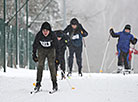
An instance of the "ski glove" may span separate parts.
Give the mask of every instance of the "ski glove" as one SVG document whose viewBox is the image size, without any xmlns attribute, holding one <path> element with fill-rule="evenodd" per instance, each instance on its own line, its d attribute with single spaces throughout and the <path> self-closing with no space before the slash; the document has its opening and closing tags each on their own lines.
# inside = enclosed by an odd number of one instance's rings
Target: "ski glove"
<svg viewBox="0 0 138 102">
<path fill-rule="evenodd" d="M 56 58 L 56 64 L 60 63 L 59 62 L 58 58 L 57 60 Z"/>
<path fill-rule="evenodd" d="M 137 39 L 135 37 L 133 41 L 132 39 L 131 42 L 134 46 L 137 42 Z"/>
<path fill-rule="evenodd" d="M 114 31 L 112 27 L 109 31 L 110 34 L 114 34 Z"/>
<path fill-rule="evenodd" d="M 118 35 L 116 35 L 112 27 L 109 31 L 109 32 L 113 38 L 116 38 L 120 36 Z"/>
<path fill-rule="evenodd" d="M 36 54 L 34 54 L 32 55 L 34 62 L 38 62 L 38 56 L 37 58 Z"/>
</svg>

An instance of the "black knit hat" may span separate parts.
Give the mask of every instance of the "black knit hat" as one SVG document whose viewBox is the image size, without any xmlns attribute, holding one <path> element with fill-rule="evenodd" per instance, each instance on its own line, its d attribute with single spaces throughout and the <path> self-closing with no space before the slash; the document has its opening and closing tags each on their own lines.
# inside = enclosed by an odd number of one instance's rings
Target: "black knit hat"
<svg viewBox="0 0 138 102">
<path fill-rule="evenodd" d="M 127 24 L 124 29 L 126 29 L 131 30 L 131 25 Z"/>
<path fill-rule="evenodd" d="M 41 27 L 41 31 L 44 29 L 51 31 L 51 27 L 49 23 L 48 22 L 44 22 Z"/>
<path fill-rule="evenodd" d="M 64 34 L 62 30 L 59 30 L 55 31 L 56 34 L 57 36 L 58 37 L 63 37 Z"/>
<path fill-rule="evenodd" d="M 73 18 L 70 22 L 71 25 L 78 25 L 79 23 L 79 21 L 75 18 Z"/>
</svg>

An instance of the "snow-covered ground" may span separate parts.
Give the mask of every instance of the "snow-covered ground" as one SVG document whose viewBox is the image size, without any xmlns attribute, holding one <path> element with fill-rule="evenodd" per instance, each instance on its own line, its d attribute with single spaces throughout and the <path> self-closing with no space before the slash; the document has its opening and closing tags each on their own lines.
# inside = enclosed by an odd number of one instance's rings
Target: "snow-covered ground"
<svg viewBox="0 0 138 102">
<path fill-rule="evenodd" d="M 68 84 L 67 80 L 61 80 L 60 79 L 60 72 L 57 73 L 59 73 L 58 80 L 59 87 L 59 91 L 51 95 L 48 92 L 48 90 L 51 90 L 51 83 L 50 78 L 49 71 L 44 71 L 43 77 L 42 88 L 43 91 L 39 93 L 31 95 L 30 92 L 34 88 L 33 83 L 35 82 L 36 74 L 36 70 L 18 69 L 12 69 L 8 68 L 6 73 L 2 73 L 4 72 L 0 71 L 0 102 L 138 102 L 138 74 L 133 74 L 124 76 L 121 74 L 93 74 L 95 73 L 88 74 L 84 74 L 83 78 L 79 77 L 75 72 L 70 80 L 69 78 L 68 80 L 70 82 L 72 86 L 71 88 Z M 75 87 L 75 89 L 72 89 L 72 87 Z"/>
</svg>

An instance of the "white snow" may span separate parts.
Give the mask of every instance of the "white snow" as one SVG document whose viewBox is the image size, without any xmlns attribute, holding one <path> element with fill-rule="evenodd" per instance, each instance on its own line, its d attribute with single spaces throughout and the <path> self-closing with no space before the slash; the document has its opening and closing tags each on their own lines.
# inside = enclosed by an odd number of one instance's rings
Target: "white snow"
<svg viewBox="0 0 138 102">
<path fill-rule="evenodd" d="M 68 80 L 72 86 L 71 88 L 68 84 L 66 80 L 60 80 L 60 72 L 58 72 L 59 76 L 58 77 L 59 91 L 53 94 L 52 95 L 48 94 L 48 90 L 51 90 L 52 86 L 51 84 L 49 71 L 44 71 L 43 75 L 42 88 L 43 91 L 39 93 L 31 95 L 30 92 L 34 88 L 33 83 L 35 82 L 36 74 L 36 70 L 18 69 L 14 69 L 8 68 L 6 73 L 2 73 L 4 72 L 0 71 L 0 102 L 138 102 L 138 74 L 134 74 L 123 76 L 125 75 L 119 74 L 94 74 L 96 73 L 87 74 L 85 73 L 83 77 L 78 77 L 77 73 L 73 73 L 72 78 Z M 72 87 L 76 87 L 73 91 Z"/>
</svg>

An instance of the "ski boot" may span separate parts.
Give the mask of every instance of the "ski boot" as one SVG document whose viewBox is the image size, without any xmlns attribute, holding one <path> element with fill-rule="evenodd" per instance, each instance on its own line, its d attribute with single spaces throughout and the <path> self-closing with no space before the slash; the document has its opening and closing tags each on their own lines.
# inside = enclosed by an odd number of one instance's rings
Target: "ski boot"
<svg viewBox="0 0 138 102">
<path fill-rule="evenodd" d="M 78 74 L 81 78 L 83 75 L 81 71 L 80 69 Z"/>
<path fill-rule="evenodd" d="M 70 72 L 72 71 L 68 72 L 67 77 L 68 77 L 72 76 L 72 72 Z"/>
<path fill-rule="evenodd" d="M 117 73 L 121 73 L 122 71 L 122 69 L 118 69 L 117 72 Z"/>
<path fill-rule="evenodd" d="M 78 74 L 81 78 L 83 76 L 82 72 L 79 72 Z"/>
<path fill-rule="evenodd" d="M 58 87 L 57 82 L 53 82 L 53 91 L 57 91 L 58 89 Z"/>
<path fill-rule="evenodd" d="M 122 71 L 123 67 L 119 66 L 117 70 L 117 73 L 122 73 Z"/>
<path fill-rule="evenodd" d="M 123 75 L 130 74 L 131 74 L 132 70 L 130 69 L 124 69 L 123 74 Z"/>
<path fill-rule="evenodd" d="M 39 90 L 41 86 L 40 82 L 37 82 L 35 87 L 34 90 L 39 91 Z"/>
<path fill-rule="evenodd" d="M 58 89 L 58 87 L 57 82 L 53 82 L 53 90 L 48 92 L 50 93 L 48 94 L 52 94 L 55 93 Z"/>
<path fill-rule="evenodd" d="M 81 69 L 83 68 L 79 68 L 78 73 L 78 74 L 81 78 L 83 75 Z"/>
</svg>

